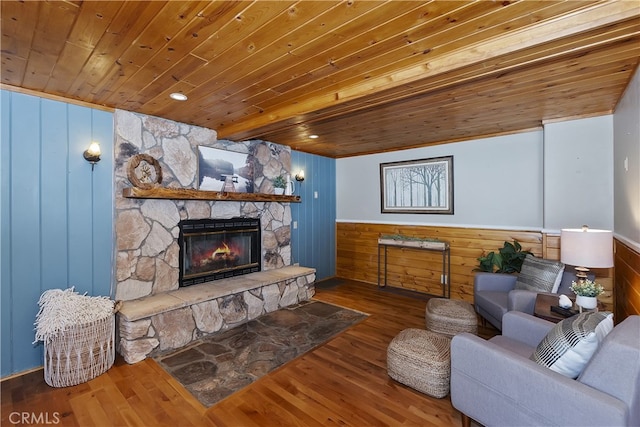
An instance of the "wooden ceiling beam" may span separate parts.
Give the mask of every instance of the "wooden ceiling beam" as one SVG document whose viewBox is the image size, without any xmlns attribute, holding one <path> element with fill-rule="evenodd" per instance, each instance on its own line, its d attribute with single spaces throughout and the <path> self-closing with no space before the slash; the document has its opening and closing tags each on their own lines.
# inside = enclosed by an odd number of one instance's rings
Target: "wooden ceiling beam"
<svg viewBox="0 0 640 427">
<path fill-rule="evenodd" d="M 567 11 L 568 3 L 541 3 L 540 9 L 532 10 L 530 2 L 519 2 L 510 4 L 506 7 L 501 4 L 492 2 L 481 2 L 465 9 L 460 8 L 458 2 L 444 2 L 458 7 L 444 14 L 435 14 L 434 22 L 428 21 L 418 27 L 398 34 L 388 40 L 380 40 L 360 54 L 334 59 L 336 70 L 325 77 L 310 72 L 309 78 L 313 77 L 313 85 L 299 84 L 290 90 L 282 90 L 283 87 L 276 88 L 278 93 L 277 99 L 285 102 L 313 96 L 319 93 L 335 93 L 346 87 L 380 76 L 386 76 L 399 70 L 423 64 L 426 58 L 439 57 L 457 50 L 500 35 L 508 28 L 512 31 L 531 24 L 532 20 L 539 21 L 551 18 Z M 270 97 L 267 102 L 253 96 L 246 101 L 260 106 L 263 110 L 278 109 Z"/>
<path fill-rule="evenodd" d="M 322 121 L 363 110 L 379 107 L 402 100 L 414 98 L 422 93 L 428 93 L 470 81 L 477 81 L 485 77 L 507 75 L 519 80 L 519 84 L 529 84 L 517 70 L 522 69 L 531 69 L 536 78 L 548 79 L 555 74 L 560 78 L 577 78 L 572 74 L 560 75 L 553 70 L 560 67 L 556 64 L 571 60 L 583 64 L 599 50 L 601 57 L 590 60 L 599 64 L 606 63 L 616 56 L 634 59 L 638 57 L 640 46 L 640 18 L 628 22 L 620 28 L 605 35 L 598 33 L 594 35 L 581 34 L 571 39 L 553 43 L 543 49 L 537 49 L 530 54 L 527 50 L 503 57 L 494 58 L 493 62 L 502 65 L 502 69 L 485 62 L 461 69 L 396 90 L 377 93 L 366 98 L 366 102 L 354 101 L 346 102 L 327 109 L 317 111 L 304 116 L 299 116 L 296 121 L 279 122 L 254 131 L 259 132 L 264 131 L 268 132 L 278 127 L 295 126 L 301 121 L 307 124 Z M 237 110 L 236 108 L 225 106 L 231 110 Z M 638 35 L 630 36 L 634 31 Z M 615 48 L 610 47 L 615 43 Z"/>
<path fill-rule="evenodd" d="M 429 93 L 430 97 L 425 101 L 438 106 L 440 102 L 447 104 L 446 100 L 439 100 L 435 93 L 451 86 L 458 87 L 466 81 L 472 82 L 475 90 L 482 91 L 482 85 L 496 86 L 490 90 L 501 94 L 504 84 L 503 77 L 496 85 L 494 76 L 507 76 L 510 81 L 516 81 L 522 92 L 536 92 L 535 86 L 526 78 L 529 74 L 537 81 L 542 79 L 547 82 L 557 80 L 575 80 L 585 82 L 579 73 L 588 73 L 599 68 L 605 68 L 609 62 L 618 61 L 621 70 L 631 71 L 640 56 L 640 35 L 629 36 L 633 29 L 637 34 L 640 27 L 640 19 L 629 20 L 620 31 L 621 35 L 615 36 L 610 40 L 605 36 L 596 37 L 583 34 L 575 37 L 573 43 L 553 43 L 554 49 L 546 49 L 548 57 L 535 57 L 536 63 L 533 56 L 528 60 L 520 61 L 518 57 L 496 58 L 495 62 L 505 64 L 508 69 L 495 71 L 494 67 L 486 67 L 489 71 L 485 73 L 478 73 L 475 69 L 485 64 L 478 64 L 467 71 L 463 69 L 444 75 L 440 81 L 426 80 L 428 86 L 417 84 L 406 89 L 404 94 L 394 92 L 377 94 L 367 98 L 367 102 L 356 106 L 352 101 L 327 109 L 297 117 L 293 120 L 284 121 L 252 131 L 269 134 L 292 127 L 300 127 L 299 123 L 305 123 L 305 129 L 315 128 L 306 133 L 323 133 L 314 123 L 319 124 L 333 119 L 338 120 L 341 115 L 351 116 L 359 110 L 379 109 L 386 105 L 401 109 L 396 103 L 400 101 L 411 106 L 411 99 L 418 97 L 420 93 Z M 579 64 L 579 72 L 563 70 L 562 63 Z M 583 40 L 588 44 L 583 48 L 576 48 L 577 40 Z M 246 133 L 240 138 L 251 138 Z M 606 70 L 611 73 L 611 65 Z M 595 64 L 588 67 L 588 63 Z"/>
<path fill-rule="evenodd" d="M 430 61 L 425 64 L 398 71 L 387 76 L 371 79 L 365 82 L 345 88 L 335 93 L 318 95 L 301 102 L 271 111 L 266 111 L 260 116 L 238 123 L 231 123 L 222 127 L 218 130 L 220 137 L 227 138 L 242 134 L 250 129 L 256 129 L 268 124 L 281 121 L 354 99 L 360 98 L 376 92 L 390 89 L 432 76 L 447 72 L 519 50 L 550 42 L 560 37 L 567 37 L 638 16 L 638 6 L 633 2 L 605 2 L 591 7 L 578 13 L 540 23 L 533 27 L 507 33 L 502 37 L 492 39 Z"/>
</svg>

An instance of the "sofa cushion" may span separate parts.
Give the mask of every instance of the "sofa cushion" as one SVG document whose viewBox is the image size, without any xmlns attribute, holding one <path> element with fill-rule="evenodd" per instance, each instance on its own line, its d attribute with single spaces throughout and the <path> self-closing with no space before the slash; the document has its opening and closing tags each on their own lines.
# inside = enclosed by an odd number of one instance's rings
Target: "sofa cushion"
<svg viewBox="0 0 640 427">
<path fill-rule="evenodd" d="M 475 294 L 475 301 L 476 307 L 481 307 L 485 313 L 494 318 L 500 320 L 507 311 L 508 307 L 508 293 L 499 291 L 482 291 Z"/>
<path fill-rule="evenodd" d="M 562 279 L 562 275 L 564 271 L 564 264 L 558 261 L 547 260 L 528 254 L 523 262 L 522 267 L 515 284 L 515 289 L 521 289 L 539 292 L 549 292 L 556 293 L 560 285 Z"/>
<path fill-rule="evenodd" d="M 587 312 L 578 314 L 559 322 L 539 344 L 530 359 L 541 365 L 570 378 L 577 378 L 597 349 L 599 344 L 613 328 L 613 313 L 606 312 Z"/>
<path fill-rule="evenodd" d="M 569 296 L 574 296 L 573 291 L 571 291 L 572 282 L 578 280 L 575 274 L 574 267 L 565 264 L 565 268 L 562 277 L 561 282 L 557 291 L 558 294 L 563 294 Z M 591 280 L 595 280 L 594 276 Z"/>
</svg>

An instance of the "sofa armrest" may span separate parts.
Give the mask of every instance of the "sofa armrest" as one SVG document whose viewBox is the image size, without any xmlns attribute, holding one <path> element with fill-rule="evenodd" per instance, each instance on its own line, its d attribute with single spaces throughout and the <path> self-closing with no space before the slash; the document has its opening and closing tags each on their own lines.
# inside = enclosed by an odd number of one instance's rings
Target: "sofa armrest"
<svg viewBox="0 0 640 427">
<path fill-rule="evenodd" d="M 503 324 L 502 335 L 507 338 L 524 343 L 532 347 L 536 347 L 556 324 L 546 320 L 524 313 L 514 311 L 508 312 L 503 316 Z"/>
<path fill-rule="evenodd" d="M 628 420 L 627 407 L 623 402 L 611 396 L 545 368 L 526 358 L 511 352 L 471 334 L 463 333 L 454 337 L 451 346 L 451 400 L 454 407 L 466 415 L 484 425 L 563 425 L 602 426 L 625 425 Z"/>
<path fill-rule="evenodd" d="M 474 291 L 500 291 L 507 292 L 514 289 L 517 277 L 513 275 L 481 272 L 474 275 Z"/>
<path fill-rule="evenodd" d="M 510 291 L 508 295 L 508 311 L 517 311 L 533 315 L 535 308 L 535 303 L 538 293 L 534 291 L 527 290 L 521 289 L 515 289 Z"/>
</svg>

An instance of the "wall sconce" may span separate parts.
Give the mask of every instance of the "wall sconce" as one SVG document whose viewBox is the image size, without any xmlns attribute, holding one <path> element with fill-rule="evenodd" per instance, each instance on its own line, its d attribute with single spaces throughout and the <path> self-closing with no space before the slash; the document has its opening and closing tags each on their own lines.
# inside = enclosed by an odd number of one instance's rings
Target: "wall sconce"
<svg viewBox="0 0 640 427">
<path fill-rule="evenodd" d="M 299 182 L 300 182 L 304 181 L 305 177 L 304 175 L 304 171 L 303 170 L 299 170 L 296 174 L 295 176 L 295 180 Z"/>
<path fill-rule="evenodd" d="M 92 171 L 93 171 L 95 164 L 100 161 L 100 157 L 101 153 L 100 146 L 97 142 L 92 142 L 87 150 L 84 151 L 83 155 L 85 159 L 92 165 Z"/>
</svg>

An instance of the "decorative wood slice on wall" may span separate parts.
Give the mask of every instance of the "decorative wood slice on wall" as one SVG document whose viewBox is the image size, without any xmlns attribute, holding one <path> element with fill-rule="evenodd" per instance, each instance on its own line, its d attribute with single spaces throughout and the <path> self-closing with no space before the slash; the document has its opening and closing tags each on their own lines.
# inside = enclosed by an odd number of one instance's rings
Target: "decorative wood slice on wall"
<svg viewBox="0 0 640 427">
<path fill-rule="evenodd" d="M 162 183 L 162 170 L 158 160 L 147 154 L 139 154 L 132 157 L 129 161 L 127 172 L 128 179 L 134 187 L 145 189 L 151 189 Z"/>
</svg>

